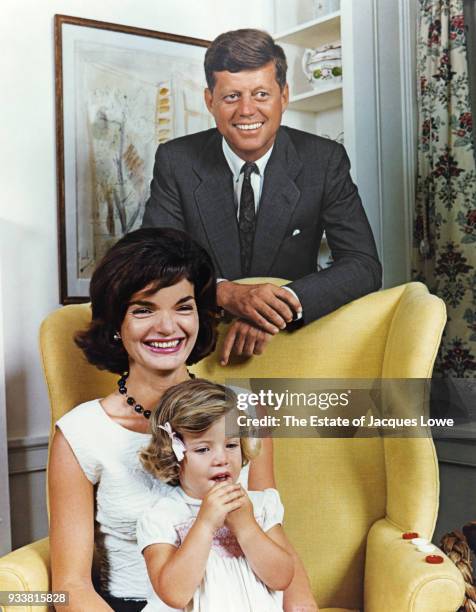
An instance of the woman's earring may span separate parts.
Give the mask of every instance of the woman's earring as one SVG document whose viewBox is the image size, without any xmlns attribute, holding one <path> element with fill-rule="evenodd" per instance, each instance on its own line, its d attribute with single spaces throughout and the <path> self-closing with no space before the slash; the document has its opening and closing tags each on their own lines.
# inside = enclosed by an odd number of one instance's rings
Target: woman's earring
<svg viewBox="0 0 476 612">
<path fill-rule="evenodd" d="M 117 341 L 121 340 L 121 337 L 119 332 L 115 332 L 113 335 L 113 340 L 117 342 Z"/>
</svg>

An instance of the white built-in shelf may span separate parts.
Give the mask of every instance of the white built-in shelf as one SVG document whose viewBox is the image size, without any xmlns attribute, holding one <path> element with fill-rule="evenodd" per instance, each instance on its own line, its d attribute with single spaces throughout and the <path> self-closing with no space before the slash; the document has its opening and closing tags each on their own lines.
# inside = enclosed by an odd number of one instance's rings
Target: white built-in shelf
<svg viewBox="0 0 476 612">
<path fill-rule="evenodd" d="M 327 110 L 333 108 L 342 106 L 342 83 L 330 86 L 325 89 L 315 90 L 315 89 L 307 92 L 290 96 L 289 109 L 297 111 L 316 112 Z"/>
<path fill-rule="evenodd" d="M 300 24 L 288 30 L 279 33 L 274 36 L 275 40 L 282 43 L 291 44 L 308 48 L 312 48 L 333 42 L 340 39 L 340 10 L 326 15 Z"/>
</svg>

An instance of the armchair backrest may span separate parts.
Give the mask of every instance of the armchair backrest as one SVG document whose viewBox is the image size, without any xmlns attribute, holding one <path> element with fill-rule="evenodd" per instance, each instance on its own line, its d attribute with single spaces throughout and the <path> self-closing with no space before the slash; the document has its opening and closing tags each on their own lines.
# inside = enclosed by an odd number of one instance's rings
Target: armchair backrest
<svg viewBox="0 0 476 612">
<path fill-rule="evenodd" d="M 428 537 L 433 533 L 438 502 L 438 476 L 435 452 L 431 439 L 393 440 L 379 438 L 359 439 L 301 439 L 275 439 L 275 468 L 278 486 L 285 505 L 285 525 L 287 533 L 304 561 L 320 606 L 362 607 L 365 545 L 367 533 L 375 521 L 386 516 L 403 530 L 415 530 Z M 271 341 L 263 355 L 248 360 L 236 359 L 227 368 L 220 367 L 216 352 L 192 368 L 196 375 L 219 382 L 241 378 L 429 378 L 445 321 L 444 305 L 420 283 L 411 283 L 366 296 L 291 334 L 281 333 Z M 53 434 L 55 421 L 76 405 L 89 399 L 107 395 L 114 387 L 117 376 L 98 370 L 89 364 L 73 342 L 73 334 L 86 326 L 90 318 L 89 304 L 66 306 L 48 316 L 41 327 L 40 340 L 43 363 L 51 404 Z M 220 332 L 219 347 L 223 340 L 224 328 Z"/>
<path fill-rule="evenodd" d="M 438 504 L 438 467 L 433 443 L 430 438 L 394 439 L 376 437 L 364 439 L 303 439 L 275 438 L 274 443 L 274 459 L 277 484 L 285 506 L 285 529 L 305 564 L 320 607 L 362 608 L 366 537 L 372 523 L 386 516 L 403 531 L 417 531 L 424 537 L 431 537 L 435 526 Z M 430 294 L 422 283 L 410 283 L 405 285 L 368 295 L 291 334 L 280 334 L 269 343 L 264 354 L 258 358 L 236 361 L 226 368 L 221 368 L 215 354 L 195 366 L 194 373 L 224 383 L 227 379 L 252 378 L 430 378 L 446 319 L 443 301 Z"/>
<path fill-rule="evenodd" d="M 54 431 L 54 424 L 63 415 L 77 405 L 93 398 L 106 397 L 113 389 L 118 376 L 98 369 L 87 362 L 82 352 L 74 343 L 74 336 L 77 331 L 85 329 L 91 318 L 90 304 L 75 304 L 62 307 L 49 315 L 43 322 L 40 329 L 40 348 L 42 363 L 50 401 L 51 416 L 50 441 Z"/>
</svg>

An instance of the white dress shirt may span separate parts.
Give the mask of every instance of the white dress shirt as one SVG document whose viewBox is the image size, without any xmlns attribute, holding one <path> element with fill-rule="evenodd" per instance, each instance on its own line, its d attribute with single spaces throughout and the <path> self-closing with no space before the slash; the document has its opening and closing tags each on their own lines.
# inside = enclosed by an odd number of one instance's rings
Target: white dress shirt
<svg viewBox="0 0 476 612">
<path fill-rule="evenodd" d="M 239 218 L 239 209 L 241 196 L 241 192 L 244 178 L 244 174 L 240 171 L 246 162 L 239 157 L 230 147 L 224 137 L 222 143 L 223 153 L 233 175 L 233 183 L 235 202 L 237 213 L 237 218 Z M 264 180 L 265 169 L 273 149 L 273 145 L 263 156 L 254 162 L 258 168 L 260 174 L 253 172 L 250 177 L 251 185 L 254 193 L 255 211 L 257 213 L 262 192 Z"/>
</svg>

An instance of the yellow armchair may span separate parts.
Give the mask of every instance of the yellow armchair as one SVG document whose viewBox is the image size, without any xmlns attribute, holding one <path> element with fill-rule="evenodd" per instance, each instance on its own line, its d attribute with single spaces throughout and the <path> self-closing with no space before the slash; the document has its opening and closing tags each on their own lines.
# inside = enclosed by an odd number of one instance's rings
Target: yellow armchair
<svg viewBox="0 0 476 612">
<path fill-rule="evenodd" d="M 402 531 L 415 531 L 430 539 L 436 522 L 439 490 L 437 458 L 432 440 L 427 438 L 411 439 L 274 439 L 276 479 L 285 505 L 285 529 L 305 564 L 321 610 L 328 612 L 363 610 L 367 612 L 448 612 L 458 610 L 464 595 L 464 583 L 458 570 L 446 556 L 442 565 L 425 564 L 424 556 L 401 538 Z M 291 334 L 281 333 L 271 341 L 263 355 L 249 360 L 237 359 L 223 369 L 214 354 L 193 367 L 195 374 L 220 382 L 238 378 L 429 378 L 445 321 L 445 306 L 419 282 L 405 285 L 366 296 Z M 90 315 L 88 305 L 75 305 L 62 308 L 45 319 L 40 334 L 43 363 L 51 401 L 52 423 L 74 406 L 93 397 L 103 397 L 113 389 L 116 377 L 97 370 L 87 363 L 72 342 L 73 331 L 84 327 Z M 0 589 L 47 590 L 48 558 L 45 540 L 12 552 L 0 560 Z M 221 328 L 219 345 L 225 334 Z"/>
</svg>

